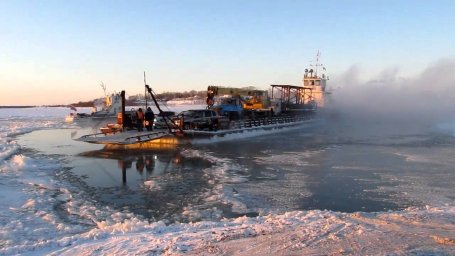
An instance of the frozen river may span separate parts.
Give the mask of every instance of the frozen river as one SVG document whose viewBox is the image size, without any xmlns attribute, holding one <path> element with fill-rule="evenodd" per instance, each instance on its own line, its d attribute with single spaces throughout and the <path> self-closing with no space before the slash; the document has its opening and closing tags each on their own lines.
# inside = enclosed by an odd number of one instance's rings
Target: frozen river
<svg viewBox="0 0 455 256">
<path fill-rule="evenodd" d="M 329 115 L 320 126 L 284 133 L 201 145 L 139 151 L 108 151 L 101 146 L 75 142 L 74 138 L 94 131 L 99 124 L 68 124 L 63 122 L 67 110 L 60 108 L 32 108 L 28 109 L 0 109 L 1 137 L 1 208 L 0 221 L 2 225 L 0 253 L 46 254 L 125 253 L 138 254 L 218 253 L 255 254 L 270 253 L 365 253 L 370 254 L 423 252 L 442 255 L 454 253 L 455 179 L 454 169 L 455 137 L 449 120 L 431 125 L 359 120 L 349 116 Z M 371 244 L 378 239 L 388 246 Z M 236 243 L 245 246 L 237 249 Z M 250 246 L 253 240 L 258 246 Z"/>
</svg>

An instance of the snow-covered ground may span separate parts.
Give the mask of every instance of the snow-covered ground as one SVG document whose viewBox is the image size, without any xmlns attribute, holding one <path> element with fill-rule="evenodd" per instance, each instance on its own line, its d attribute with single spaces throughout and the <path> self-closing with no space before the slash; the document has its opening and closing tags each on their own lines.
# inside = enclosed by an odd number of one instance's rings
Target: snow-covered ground
<svg viewBox="0 0 455 256">
<path fill-rule="evenodd" d="M 53 252 L 55 255 L 96 254 L 179 255 L 183 254 L 196 255 L 345 255 L 453 255 L 455 251 L 455 211 L 453 207 L 429 207 L 422 209 L 410 209 L 400 212 L 372 213 L 358 213 L 348 214 L 317 210 L 288 212 L 281 215 L 271 215 L 253 218 L 243 217 L 215 222 L 203 222 L 166 225 L 162 222 L 148 223 L 134 219 L 113 225 L 99 223 L 97 228 L 86 233 L 67 238 L 61 242 L 62 248 Z"/>
<path fill-rule="evenodd" d="M 28 109 L 0 109 L 0 254 L 44 255 L 223 255 L 455 255 L 455 206 L 452 200 L 428 202 L 426 206 L 408 208 L 404 210 L 370 213 L 361 212 L 345 213 L 322 210 L 294 211 L 277 214 L 268 213 L 257 217 L 241 217 L 216 221 L 201 221 L 185 223 L 169 223 L 163 220 L 154 222 L 137 215 L 97 204 L 73 188 L 71 184 L 62 179 L 64 165 L 57 156 L 41 152 L 25 151 L 17 141 L 17 135 L 42 129 L 57 128 L 75 128 L 76 124 L 68 124 L 63 121 L 69 109 L 61 108 L 32 108 Z M 52 145 L 63 152 L 74 145 L 57 145 Z M 146 186 L 151 181 L 144 181 Z"/>
</svg>

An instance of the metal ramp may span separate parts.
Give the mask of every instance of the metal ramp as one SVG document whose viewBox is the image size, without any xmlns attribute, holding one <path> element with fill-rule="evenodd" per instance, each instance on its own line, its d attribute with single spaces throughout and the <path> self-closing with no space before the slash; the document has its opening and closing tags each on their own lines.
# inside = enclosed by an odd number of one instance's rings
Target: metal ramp
<svg viewBox="0 0 455 256">
<path fill-rule="evenodd" d="M 126 132 L 121 132 L 113 134 L 108 134 L 100 133 L 85 135 L 75 140 L 78 141 L 97 144 L 108 144 L 125 145 L 155 140 L 166 136 L 173 135 L 168 131 L 146 131 L 142 132 L 134 131 L 124 131 Z"/>
</svg>

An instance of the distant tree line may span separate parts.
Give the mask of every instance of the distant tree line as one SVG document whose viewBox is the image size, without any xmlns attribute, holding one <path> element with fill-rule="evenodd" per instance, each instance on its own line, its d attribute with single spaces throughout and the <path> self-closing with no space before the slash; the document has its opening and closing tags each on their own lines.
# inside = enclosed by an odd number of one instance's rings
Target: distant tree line
<svg viewBox="0 0 455 256">
<path fill-rule="evenodd" d="M 178 92 L 166 92 L 158 94 L 156 94 L 157 99 L 163 100 L 168 101 L 166 100 L 171 100 L 177 98 L 187 98 L 197 96 L 204 98 L 207 94 L 207 91 L 202 91 L 190 90 L 192 91 Z"/>
<path fill-rule="evenodd" d="M 160 93 L 155 95 L 157 99 L 163 101 L 167 101 L 178 98 L 186 98 L 198 96 L 198 97 L 205 98 L 207 93 L 206 91 L 202 91 L 190 90 L 192 91 L 176 92 L 168 92 Z M 137 100 L 141 100 L 145 99 L 143 94 L 138 94 L 136 95 L 129 96 L 126 100 L 126 105 L 130 106 L 134 106 L 136 104 Z M 80 102 L 69 104 L 74 106 L 75 107 L 93 107 L 93 102 L 94 100 L 90 101 L 78 101 Z"/>
<path fill-rule="evenodd" d="M 75 106 L 76 107 L 93 107 L 94 105 L 93 106 L 93 101 L 89 101 L 85 102 L 80 101 L 77 103 L 72 103 L 71 105 Z"/>
</svg>

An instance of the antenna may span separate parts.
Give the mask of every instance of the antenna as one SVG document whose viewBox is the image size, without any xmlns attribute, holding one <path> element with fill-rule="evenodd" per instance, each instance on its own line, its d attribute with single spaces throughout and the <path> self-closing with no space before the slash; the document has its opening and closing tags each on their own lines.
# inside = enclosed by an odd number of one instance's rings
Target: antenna
<svg viewBox="0 0 455 256">
<path fill-rule="evenodd" d="M 319 59 L 321 55 L 320 51 L 318 50 L 316 57 L 316 63 L 315 65 L 311 64 L 310 66 L 316 67 L 315 68 L 315 75 L 317 78 L 318 67 L 321 67 L 319 66 L 324 67 L 322 66 L 324 65 L 319 63 Z"/>
</svg>

